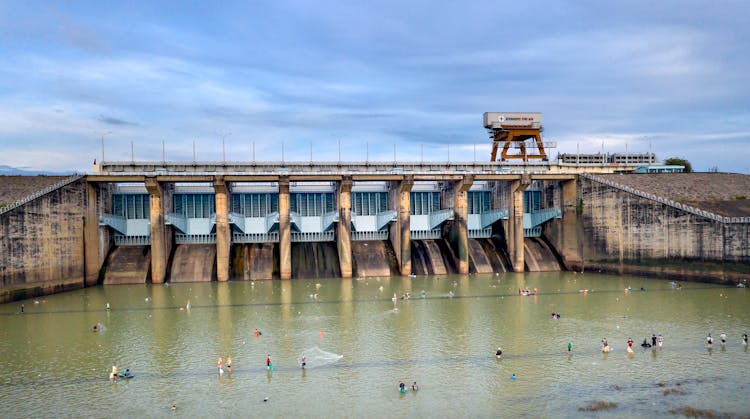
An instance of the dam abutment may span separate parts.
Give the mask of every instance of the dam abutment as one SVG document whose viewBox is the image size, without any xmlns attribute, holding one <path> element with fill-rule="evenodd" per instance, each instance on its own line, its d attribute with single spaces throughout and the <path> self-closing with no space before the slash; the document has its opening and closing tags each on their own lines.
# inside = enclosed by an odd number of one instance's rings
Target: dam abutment
<svg viewBox="0 0 750 419">
<path fill-rule="evenodd" d="M 53 177 L 46 180 L 47 185 L 40 191 L 17 204 L 0 209 L 0 276 L 2 280 L 0 290 L 0 302 L 4 302 L 44 295 L 83 287 L 87 285 L 86 277 L 98 278 L 98 263 L 105 258 L 99 251 L 92 229 L 87 232 L 94 244 L 86 246 L 86 227 L 90 195 L 84 178 L 79 175 L 70 177 Z M 19 177 L 9 177 L 3 182 L 33 183 Z M 85 256 L 88 251 L 91 261 L 87 273 Z"/>
<path fill-rule="evenodd" d="M 729 283 L 746 282 L 750 274 L 750 206 L 737 197 L 750 188 L 750 175 L 703 174 L 665 174 L 580 176 L 578 196 L 581 228 L 586 239 L 581 241 L 583 260 L 576 270 L 599 270 L 605 272 L 708 282 Z"/>
</svg>

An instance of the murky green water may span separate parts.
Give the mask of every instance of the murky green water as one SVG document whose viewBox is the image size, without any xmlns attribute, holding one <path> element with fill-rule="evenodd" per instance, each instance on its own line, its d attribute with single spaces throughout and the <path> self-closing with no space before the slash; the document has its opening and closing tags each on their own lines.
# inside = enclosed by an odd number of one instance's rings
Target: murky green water
<svg viewBox="0 0 750 419">
<path fill-rule="evenodd" d="M 0 417 L 152 417 L 156 416 L 223 417 L 255 416 L 318 417 L 565 417 L 573 416 L 648 417 L 687 407 L 737 415 L 750 415 L 750 353 L 741 344 L 741 333 L 750 332 L 750 295 L 747 290 L 689 283 L 676 290 L 666 281 L 588 274 L 554 273 L 462 277 L 250 282 L 96 287 L 24 302 L 24 314 L 16 314 L 21 303 L 0 305 Z M 334 364 L 302 370 L 296 362 L 304 350 L 315 347 L 344 356 Z M 113 362 L 133 370 L 135 378 L 112 383 L 106 378 Z M 664 334 L 664 350 L 641 350 L 639 342 L 653 333 Z M 618 403 L 610 409 L 588 414 L 577 409 L 599 401 Z M 232 356 L 232 374 L 217 374 L 217 357 Z M 398 393 L 398 380 L 421 385 L 417 392 Z M 607 337 L 615 351 L 605 355 L 600 352 L 601 337 Z M 539 288 L 538 296 L 518 296 L 518 287 Z M 627 337 L 637 340 L 635 353 L 629 357 L 625 351 Z M 712 351 L 706 349 L 705 337 L 710 331 L 717 341 Z M 392 295 L 411 292 L 411 300 L 392 302 Z M 274 372 L 265 370 L 265 354 L 272 354 Z M 498 361 L 493 352 L 502 345 L 506 357 Z M 721 332 L 729 335 L 726 347 L 717 343 Z M 105 325 L 104 332 L 91 332 L 96 322 Z M 569 357 L 564 350 L 570 340 L 574 353 Z M 552 311 L 561 313 L 561 319 L 551 319 Z M 257 338 L 252 334 L 256 326 L 263 334 Z M 189 299 L 193 308 L 183 309 Z"/>
</svg>

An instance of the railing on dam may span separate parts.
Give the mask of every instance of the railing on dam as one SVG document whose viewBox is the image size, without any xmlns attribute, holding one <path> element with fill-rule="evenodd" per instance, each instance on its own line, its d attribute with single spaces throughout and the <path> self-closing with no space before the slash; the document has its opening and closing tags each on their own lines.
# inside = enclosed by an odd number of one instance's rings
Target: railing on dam
<svg viewBox="0 0 750 419">
<path fill-rule="evenodd" d="M 232 241 L 235 243 L 279 243 L 279 232 L 261 233 L 246 233 L 234 232 L 232 236 Z"/>
<path fill-rule="evenodd" d="M 352 231 L 351 236 L 352 240 L 357 241 L 366 241 L 387 240 L 389 235 L 388 230 L 382 230 L 380 231 Z"/>
<path fill-rule="evenodd" d="M 216 234 L 185 234 L 175 233 L 175 243 L 180 244 L 216 244 Z"/>
<path fill-rule="evenodd" d="M 150 236 L 127 236 L 118 234 L 114 234 L 114 244 L 118 246 L 145 246 L 150 245 Z"/>
<path fill-rule="evenodd" d="M 324 232 L 291 232 L 291 242 L 313 242 L 334 241 L 335 237 L 333 231 L 328 231 Z"/>
<path fill-rule="evenodd" d="M 436 240 L 442 238 L 441 229 L 435 229 L 433 230 L 411 230 L 411 240 Z"/>
<path fill-rule="evenodd" d="M 488 228 L 478 229 L 468 229 L 468 238 L 490 238 L 492 235 L 492 229 L 493 228 L 489 227 Z"/>
<path fill-rule="evenodd" d="M 93 170 L 99 175 L 121 175 L 152 176 L 157 175 L 198 176 L 222 174 L 227 175 L 285 175 L 296 174 L 319 175 L 435 175 L 458 174 L 575 174 L 587 172 L 610 173 L 617 171 L 631 171 L 643 164 L 617 164 L 607 163 L 597 164 L 546 162 L 435 161 L 367 161 L 335 161 L 331 162 L 297 161 L 210 162 L 103 162 Z"/>
<path fill-rule="evenodd" d="M 18 200 L 4 207 L 0 208 L 0 215 L 1 215 L 27 203 L 44 195 L 58 189 L 63 187 L 80 179 L 85 176 L 82 174 L 75 174 L 63 180 L 25 197 Z"/>
<path fill-rule="evenodd" d="M 616 188 L 637 196 L 679 209 L 686 212 L 713 220 L 722 223 L 750 223 L 750 217 L 726 217 L 688 205 L 683 204 L 669 199 L 632 188 L 597 176 L 586 174 L 580 175 L 587 179 Z"/>
</svg>

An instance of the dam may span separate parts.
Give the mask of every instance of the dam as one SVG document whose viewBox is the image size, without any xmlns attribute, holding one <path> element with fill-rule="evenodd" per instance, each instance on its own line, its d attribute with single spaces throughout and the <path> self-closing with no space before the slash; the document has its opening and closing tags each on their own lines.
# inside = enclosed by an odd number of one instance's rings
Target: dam
<svg viewBox="0 0 750 419">
<path fill-rule="evenodd" d="M 138 282 L 184 282 L 339 277 L 431 275 L 560 270 L 559 255 L 543 240 L 542 225 L 562 216 L 561 199 L 564 185 L 574 188 L 575 175 L 560 173 L 523 174 L 497 170 L 480 164 L 369 164 L 294 164 L 270 163 L 211 165 L 105 163 L 86 179 L 91 200 L 104 203 L 98 210 L 97 243 L 110 242 L 112 247 L 103 252 L 103 284 Z"/>
<path fill-rule="evenodd" d="M 3 301 L 98 284 L 184 282 L 341 277 L 432 275 L 592 269 L 623 273 L 643 273 L 661 276 L 713 277 L 718 281 L 746 281 L 750 251 L 750 212 L 741 193 L 750 190 L 749 176 L 726 174 L 605 174 L 578 165 L 565 170 L 547 165 L 512 167 L 498 163 L 288 163 L 158 163 L 102 163 L 93 174 L 69 177 L 1 210 Z M 706 188 L 725 195 L 679 202 L 670 198 L 666 185 L 718 185 L 724 188 Z M 691 273 L 690 264 L 703 266 Z"/>
<path fill-rule="evenodd" d="M 485 114 L 485 123 L 493 142 L 492 161 L 440 162 L 361 161 L 357 162 L 241 161 L 237 162 L 99 161 L 89 174 L 66 177 L 7 177 L 0 188 L 0 302 L 101 284 L 234 281 L 504 273 L 567 270 L 608 272 L 726 283 L 747 282 L 750 262 L 750 175 L 713 173 L 661 173 L 673 168 L 655 165 L 654 154 L 562 155 L 551 161 L 539 134 L 541 127 L 539 114 Z"/>
</svg>

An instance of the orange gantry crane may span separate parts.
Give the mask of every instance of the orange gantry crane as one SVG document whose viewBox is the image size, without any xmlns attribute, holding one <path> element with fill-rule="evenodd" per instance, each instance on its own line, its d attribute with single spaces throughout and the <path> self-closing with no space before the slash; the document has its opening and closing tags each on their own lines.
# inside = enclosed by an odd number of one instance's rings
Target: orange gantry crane
<svg viewBox="0 0 750 419">
<path fill-rule="evenodd" d="M 508 159 L 521 159 L 525 162 L 531 159 L 541 159 L 546 161 L 548 157 L 541 136 L 542 129 L 541 113 L 535 112 L 485 112 L 484 117 L 484 125 L 493 141 L 491 156 L 491 161 L 497 161 L 497 154 L 499 146 L 503 143 L 501 155 L 502 162 Z M 511 155 L 510 148 L 519 151 Z"/>
</svg>

